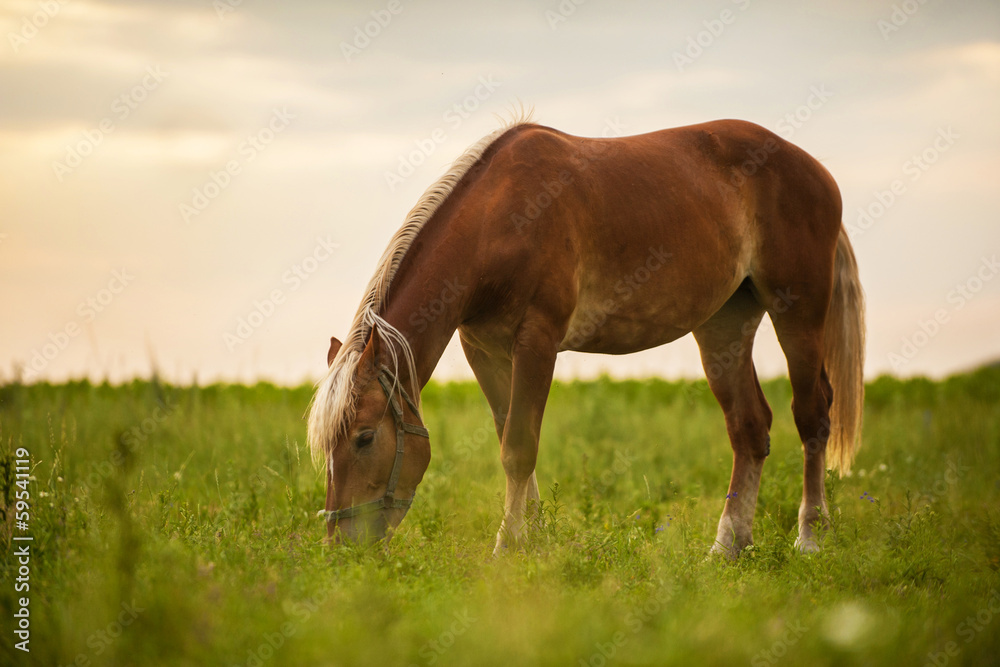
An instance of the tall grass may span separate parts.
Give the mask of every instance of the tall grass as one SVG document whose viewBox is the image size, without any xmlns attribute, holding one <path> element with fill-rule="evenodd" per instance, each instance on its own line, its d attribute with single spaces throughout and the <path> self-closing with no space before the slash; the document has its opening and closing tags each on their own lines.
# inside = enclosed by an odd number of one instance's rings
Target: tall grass
<svg viewBox="0 0 1000 667">
<path fill-rule="evenodd" d="M 216 665 L 783 664 L 991 664 L 1000 646 L 1000 369 L 985 369 L 939 382 L 881 378 L 868 385 L 863 445 L 850 478 L 827 477 L 833 524 L 821 553 L 804 557 L 792 548 L 801 489 L 801 450 L 788 407 L 791 393 L 784 379 L 764 385 L 776 417 L 754 527 L 755 544 L 734 563 L 706 558 L 727 488 L 731 455 L 720 410 L 703 382 L 609 381 L 556 384 L 546 411 L 538 469 L 543 501 L 529 550 L 490 557 L 502 510 L 503 476 L 489 410 L 474 383 L 430 384 L 423 392 L 424 411 L 432 437 L 433 461 L 401 530 L 386 547 L 330 549 L 322 543 L 323 479 L 312 467 L 303 437 L 310 387 L 240 386 L 177 387 L 142 381 L 118 387 L 82 383 L 0 386 L 0 536 L 7 549 L 0 592 L 0 610 L 8 627 L 18 603 L 13 535 L 31 534 L 31 653 L 15 650 L 13 633 L 3 632 L 2 664 Z M 27 448 L 33 461 L 30 530 L 22 534 L 13 523 L 14 451 Z"/>
</svg>

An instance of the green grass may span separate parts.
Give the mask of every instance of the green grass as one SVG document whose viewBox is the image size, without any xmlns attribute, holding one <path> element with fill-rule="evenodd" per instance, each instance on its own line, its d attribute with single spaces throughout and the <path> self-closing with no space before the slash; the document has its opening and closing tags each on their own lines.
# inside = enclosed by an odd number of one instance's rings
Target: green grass
<svg viewBox="0 0 1000 667">
<path fill-rule="evenodd" d="M 827 477 L 834 525 L 820 554 L 804 556 L 792 549 L 802 482 L 800 448 L 789 411 L 790 391 L 785 380 L 766 383 L 775 420 L 754 529 L 756 544 L 733 563 L 706 558 L 727 488 L 731 457 L 722 416 L 704 382 L 598 381 L 555 385 L 547 409 L 537 472 L 545 499 L 530 549 L 494 559 L 490 555 L 501 516 L 503 477 L 486 403 L 475 384 L 430 384 L 422 395 L 434 456 L 413 508 L 387 548 L 328 547 L 323 544 L 324 481 L 309 462 L 303 417 L 312 389 L 264 385 L 185 388 L 140 381 L 120 387 L 84 383 L 0 387 L 0 536 L 6 548 L 0 594 L 2 664 L 77 665 L 559 665 L 652 664 L 973 665 L 994 663 L 1000 645 L 1000 369 L 986 369 L 939 382 L 880 378 L 869 385 L 862 447 L 851 478 Z M 14 524 L 15 452 L 20 447 L 31 453 L 30 654 L 17 651 L 11 625 L 18 598 Z"/>
</svg>

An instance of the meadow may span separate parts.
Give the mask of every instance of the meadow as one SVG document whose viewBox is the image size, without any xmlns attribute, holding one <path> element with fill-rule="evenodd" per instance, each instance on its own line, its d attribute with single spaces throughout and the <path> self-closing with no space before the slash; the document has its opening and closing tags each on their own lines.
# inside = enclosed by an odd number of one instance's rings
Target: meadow
<svg viewBox="0 0 1000 667">
<path fill-rule="evenodd" d="M 733 562 L 707 556 L 727 489 L 731 457 L 721 412 L 703 381 L 611 381 L 555 383 L 546 414 L 537 471 L 543 500 L 529 549 L 492 557 L 504 486 L 496 439 L 484 398 L 475 383 L 428 384 L 422 395 L 434 455 L 412 510 L 387 546 L 330 548 L 323 541 L 324 480 L 309 461 L 303 417 L 313 390 L 269 385 L 183 387 L 142 380 L 121 386 L 83 382 L 0 386 L 0 537 L 5 549 L 0 583 L 2 665 L 584 665 L 980 665 L 1000 663 L 1000 368 L 992 367 L 942 380 L 877 378 L 868 384 L 862 448 L 850 477 L 827 476 L 833 524 L 820 554 L 802 555 L 793 549 L 801 487 L 801 448 L 792 421 L 787 380 L 769 381 L 764 388 L 776 416 L 754 526 L 755 545 Z M 16 648 L 22 598 L 28 598 L 29 653 Z M 28 490 L 27 529 L 18 525 L 17 493 Z M 18 486 L 18 460 L 28 454 L 31 482 Z M 27 577 L 16 552 L 30 545 Z"/>
</svg>

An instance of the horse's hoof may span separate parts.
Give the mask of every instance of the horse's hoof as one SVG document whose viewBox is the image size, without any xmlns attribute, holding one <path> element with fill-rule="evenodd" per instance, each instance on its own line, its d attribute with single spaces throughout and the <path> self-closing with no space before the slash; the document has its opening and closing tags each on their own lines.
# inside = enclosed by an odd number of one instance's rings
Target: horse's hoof
<svg viewBox="0 0 1000 667">
<path fill-rule="evenodd" d="M 806 554 L 817 553 L 821 551 L 821 548 L 817 541 L 813 538 L 805 538 L 807 539 L 798 538 L 795 543 L 795 548 L 802 553 Z"/>
<path fill-rule="evenodd" d="M 721 558 L 730 561 L 735 561 L 738 555 L 737 551 L 720 543 L 716 542 L 712 547 L 706 560 Z"/>
</svg>

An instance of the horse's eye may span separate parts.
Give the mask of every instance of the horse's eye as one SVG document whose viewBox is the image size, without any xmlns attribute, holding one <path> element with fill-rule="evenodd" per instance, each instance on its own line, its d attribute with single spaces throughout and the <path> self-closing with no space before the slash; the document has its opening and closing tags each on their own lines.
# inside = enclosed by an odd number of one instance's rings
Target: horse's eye
<svg viewBox="0 0 1000 667">
<path fill-rule="evenodd" d="M 375 432 L 372 430 L 365 430 L 358 434 L 355 441 L 356 446 L 359 450 L 369 446 L 374 442 L 375 436 Z"/>
</svg>

